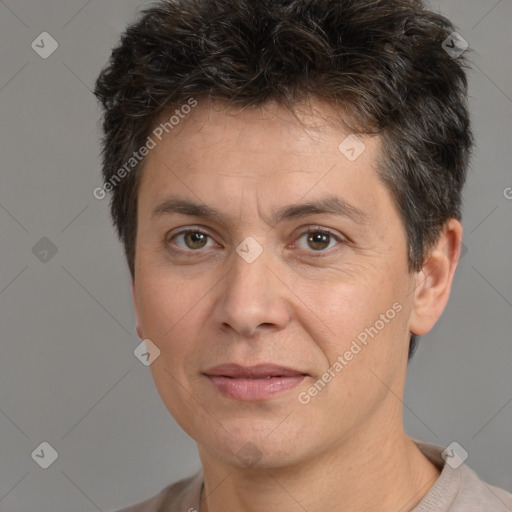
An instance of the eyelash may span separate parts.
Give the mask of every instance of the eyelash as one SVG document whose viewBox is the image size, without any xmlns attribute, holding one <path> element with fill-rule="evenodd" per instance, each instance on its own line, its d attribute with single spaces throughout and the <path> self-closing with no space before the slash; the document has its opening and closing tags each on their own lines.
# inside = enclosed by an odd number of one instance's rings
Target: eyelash
<svg viewBox="0 0 512 512">
<path fill-rule="evenodd" d="M 309 226 L 299 233 L 293 243 L 295 245 L 297 241 L 301 239 L 305 235 L 313 233 L 318 234 L 327 235 L 335 239 L 339 246 L 347 243 L 347 240 L 337 235 L 331 231 L 321 227 Z M 186 228 L 174 234 L 170 237 L 166 234 L 166 243 L 170 243 L 179 236 L 191 233 L 198 233 L 207 237 L 211 240 L 214 240 L 208 233 L 199 228 Z M 316 251 L 312 250 L 306 251 L 320 257 L 325 254 L 329 254 L 334 248 Z M 198 253 L 202 252 L 201 249 L 194 250 L 192 249 L 185 249 L 177 248 L 178 251 L 189 253 Z"/>
</svg>

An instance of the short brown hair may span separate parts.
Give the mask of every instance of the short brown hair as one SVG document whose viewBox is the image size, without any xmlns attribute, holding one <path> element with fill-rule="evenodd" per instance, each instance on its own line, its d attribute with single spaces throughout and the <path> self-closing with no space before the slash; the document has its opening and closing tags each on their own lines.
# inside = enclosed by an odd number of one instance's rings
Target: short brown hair
<svg viewBox="0 0 512 512">
<path fill-rule="evenodd" d="M 263 105 L 272 99 L 292 109 L 303 99 L 312 98 L 339 106 L 340 121 L 354 133 L 380 135 L 383 141 L 379 175 L 391 192 L 402 216 L 407 234 L 409 271 L 419 271 L 447 219 L 461 217 L 461 196 L 473 141 L 466 102 L 467 86 L 465 54 L 454 58 L 443 48 L 443 43 L 455 28 L 445 17 L 425 9 L 421 0 L 164 0 L 143 11 L 140 19 L 126 29 L 96 83 L 95 94 L 104 108 L 103 176 L 106 183 L 144 143 L 162 111 L 180 106 L 193 96 L 198 100 L 219 99 L 231 106 Z M 130 271 L 134 275 L 138 183 L 143 165 L 143 160 L 112 188 L 111 213 L 118 234 L 123 244 Z"/>
</svg>

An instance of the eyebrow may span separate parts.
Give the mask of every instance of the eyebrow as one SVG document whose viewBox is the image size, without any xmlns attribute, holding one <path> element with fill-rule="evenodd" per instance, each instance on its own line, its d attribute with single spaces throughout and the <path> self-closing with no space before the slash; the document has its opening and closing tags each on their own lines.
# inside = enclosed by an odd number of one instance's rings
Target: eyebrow
<svg viewBox="0 0 512 512">
<path fill-rule="evenodd" d="M 270 220 L 271 224 L 277 224 L 283 221 L 297 219 L 316 214 L 332 214 L 340 216 L 347 217 L 356 223 L 362 225 L 368 224 L 369 219 L 369 215 L 350 203 L 336 196 L 330 196 L 325 198 L 300 204 L 287 205 L 272 213 Z M 170 197 L 161 202 L 152 210 L 151 219 L 153 220 L 164 215 L 179 214 L 210 219 L 226 224 L 227 218 L 219 211 L 209 206 L 192 201 L 174 197 Z"/>
</svg>

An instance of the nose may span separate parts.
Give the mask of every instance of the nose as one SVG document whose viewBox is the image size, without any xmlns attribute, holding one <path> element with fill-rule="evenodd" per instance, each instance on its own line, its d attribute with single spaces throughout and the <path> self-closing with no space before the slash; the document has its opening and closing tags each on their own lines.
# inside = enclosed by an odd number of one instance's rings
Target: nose
<svg viewBox="0 0 512 512">
<path fill-rule="evenodd" d="M 223 285 L 215 309 L 216 320 L 222 329 L 230 329 L 245 337 L 251 337 L 260 331 L 273 329 L 277 331 L 285 327 L 291 318 L 290 304 L 286 297 L 290 293 L 285 284 L 278 276 L 278 270 L 272 267 L 272 259 L 264 251 L 256 260 L 249 263 L 234 252 L 231 258 L 231 265 L 226 276 L 222 281 Z"/>
</svg>

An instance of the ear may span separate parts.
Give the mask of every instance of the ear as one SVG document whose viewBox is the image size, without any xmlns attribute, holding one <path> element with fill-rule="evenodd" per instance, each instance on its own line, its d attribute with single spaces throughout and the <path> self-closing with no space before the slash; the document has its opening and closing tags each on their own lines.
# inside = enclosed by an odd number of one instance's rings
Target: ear
<svg viewBox="0 0 512 512">
<path fill-rule="evenodd" d="M 459 221 L 451 218 L 444 226 L 439 240 L 431 250 L 420 272 L 416 273 L 414 299 L 409 327 L 410 332 L 417 335 L 423 335 L 430 331 L 442 314 L 444 310 L 448 300 L 454 275 L 460 255 L 462 239 L 462 227 Z"/>
<path fill-rule="evenodd" d="M 131 285 L 132 297 L 134 308 L 136 320 L 136 332 L 140 339 L 144 339 L 145 338 L 142 331 L 138 309 L 137 297 L 135 287 L 135 282 L 133 278 L 131 280 Z"/>
</svg>

